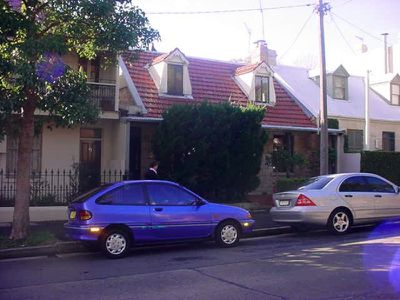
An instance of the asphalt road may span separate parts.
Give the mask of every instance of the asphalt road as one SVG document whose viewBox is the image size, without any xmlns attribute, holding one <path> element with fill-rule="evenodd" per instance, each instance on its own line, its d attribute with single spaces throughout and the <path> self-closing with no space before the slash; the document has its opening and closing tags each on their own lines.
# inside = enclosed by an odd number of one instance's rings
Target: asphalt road
<svg viewBox="0 0 400 300">
<path fill-rule="evenodd" d="M 382 299 L 400 299 L 400 224 L 391 224 L 357 229 L 351 234 L 344 236 L 333 236 L 324 231 L 263 237 L 242 240 L 238 247 L 229 249 L 219 249 L 212 243 L 203 243 L 149 247 L 134 249 L 128 257 L 120 260 L 108 260 L 99 253 L 85 253 L 33 258 L 1 260 L 0 265 L 0 299 L 178 299 Z"/>
</svg>

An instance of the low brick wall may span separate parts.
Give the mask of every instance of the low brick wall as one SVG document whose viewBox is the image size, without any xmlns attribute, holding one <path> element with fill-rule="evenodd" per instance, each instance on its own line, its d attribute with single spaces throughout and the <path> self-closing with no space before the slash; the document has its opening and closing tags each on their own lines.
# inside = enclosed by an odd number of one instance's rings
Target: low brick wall
<svg viewBox="0 0 400 300">
<path fill-rule="evenodd" d="M 30 219 L 31 222 L 54 221 L 67 221 L 67 206 L 38 206 L 36 207 L 29 207 Z M 0 222 L 12 222 L 14 209 L 13 207 L 0 207 Z"/>
</svg>

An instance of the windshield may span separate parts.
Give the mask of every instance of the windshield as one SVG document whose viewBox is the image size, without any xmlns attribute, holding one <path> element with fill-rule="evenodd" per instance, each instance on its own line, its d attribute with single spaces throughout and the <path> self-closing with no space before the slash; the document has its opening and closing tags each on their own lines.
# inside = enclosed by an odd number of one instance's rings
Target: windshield
<svg viewBox="0 0 400 300">
<path fill-rule="evenodd" d="M 325 187 L 333 178 L 334 177 L 319 176 L 321 177 L 315 177 L 311 178 L 302 184 L 296 189 L 299 190 L 319 190 Z"/>
<path fill-rule="evenodd" d="M 81 194 L 75 198 L 72 202 L 73 203 L 82 203 L 84 202 L 91 197 L 101 190 L 110 186 L 112 185 L 110 184 L 105 184 L 98 187 L 92 189 Z"/>
</svg>

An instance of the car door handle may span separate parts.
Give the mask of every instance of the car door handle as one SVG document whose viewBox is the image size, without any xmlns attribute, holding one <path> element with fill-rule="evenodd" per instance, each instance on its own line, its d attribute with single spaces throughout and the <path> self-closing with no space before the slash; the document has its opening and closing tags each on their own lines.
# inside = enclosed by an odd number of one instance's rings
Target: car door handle
<svg viewBox="0 0 400 300">
<path fill-rule="evenodd" d="M 382 195 L 376 194 L 378 195 L 374 195 L 374 197 L 381 198 L 382 198 Z"/>
<path fill-rule="evenodd" d="M 163 210 L 163 208 L 154 208 L 155 211 L 159 212 Z"/>
<path fill-rule="evenodd" d="M 353 197 L 353 195 L 347 194 L 344 196 L 349 198 Z"/>
</svg>

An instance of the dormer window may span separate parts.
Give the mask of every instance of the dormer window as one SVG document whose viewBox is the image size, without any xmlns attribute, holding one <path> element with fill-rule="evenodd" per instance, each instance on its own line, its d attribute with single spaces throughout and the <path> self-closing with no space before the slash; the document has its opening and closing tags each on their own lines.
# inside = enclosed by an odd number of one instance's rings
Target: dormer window
<svg viewBox="0 0 400 300">
<path fill-rule="evenodd" d="M 343 76 L 333 75 L 333 98 L 343 100 L 347 99 L 346 98 L 346 82 L 347 78 Z"/>
<path fill-rule="evenodd" d="M 263 76 L 255 76 L 255 100 L 256 102 L 269 103 L 269 77 Z"/>
<path fill-rule="evenodd" d="M 181 51 L 177 48 L 169 53 L 161 55 L 153 59 L 151 63 L 146 66 L 158 90 L 160 96 L 173 98 L 177 98 L 193 99 L 192 90 L 189 72 L 189 61 Z"/>
<path fill-rule="evenodd" d="M 263 61 L 259 63 L 252 65 L 245 65 L 240 67 L 236 69 L 234 79 L 243 92 L 248 98 L 248 100 L 253 102 L 257 104 L 266 104 L 270 106 L 275 105 L 276 101 L 276 96 L 274 87 L 273 70 Z"/>
<path fill-rule="evenodd" d="M 400 84 L 394 83 L 392 83 L 391 86 L 391 104 L 394 105 L 400 105 Z"/>
<path fill-rule="evenodd" d="M 172 64 L 168 64 L 167 81 L 167 94 L 172 95 L 177 95 L 182 96 L 183 94 L 183 65 Z"/>
</svg>

